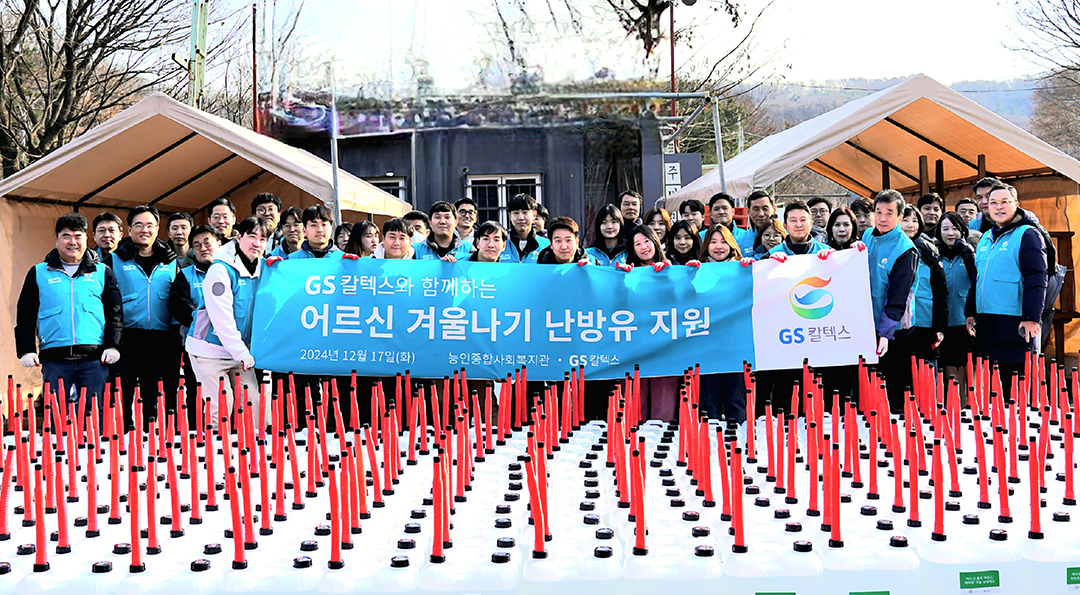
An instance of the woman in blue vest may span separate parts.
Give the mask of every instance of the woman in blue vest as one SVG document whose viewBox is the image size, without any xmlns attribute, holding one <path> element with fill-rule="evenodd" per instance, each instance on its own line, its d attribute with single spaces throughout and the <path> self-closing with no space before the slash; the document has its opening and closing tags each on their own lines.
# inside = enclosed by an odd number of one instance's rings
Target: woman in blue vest
<svg viewBox="0 0 1080 595">
<path fill-rule="evenodd" d="M 594 242 L 584 251 L 602 266 L 609 266 L 626 261 L 626 243 L 622 237 L 623 233 L 624 221 L 618 208 L 610 204 L 605 204 L 597 213 L 594 219 Z"/>
<path fill-rule="evenodd" d="M 692 262 L 700 263 L 699 259 L 701 251 L 702 242 L 701 237 L 697 232 L 697 228 L 689 221 L 685 219 L 681 219 L 673 224 L 667 240 L 666 252 L 673 265 L 687 265 Z"/>
<path fill-rule="evenodd" d="M 101 405 L 107 374 L 107 365 L 116 362 L 120 356 L 117 347 L 121 339 L 123 320 L 120 294 L 111 268 L 99 262 L 93 251 L 86 250 L 87 222 L 82 214 L 70 213 L 60 217 L 55 224 L 56 245 L 43 262 L 29 268 L 18 299 L 15 332 L 16 350 L 24 367 L 42 366 L 43 379 L 53 391 L 59 389 L 58 380 L 62 378 L 65 392 L 75 389 L 85 389 L 87 395 L 97 395 Z M 70 399 L 71 392 L 60 397 Z"/>
<path fill-rule="evenodd" d="M 967 357 L 971 350 L 972 340 L 966 329 L 965 306 L 968 294 L 976 279 L 976 268 L 973 247 L 967 242 L 968 228 L 960 215 L 955 212 L 947 212 L 942 217 L 934 231 L 940 255 L 940 262 L 944 271 L 948 293 L 948 320 L 941 348 L 939 363 L 945 367 L 946 378 L 955 377 L 962 387 L 966 385 L 966 367 Z M 967 405 L 967 395 L 965 390 L 959 395 L 962 408 Z"/>
<path fill-rule="evenodd" d="M 259 397 L 258 381 L 254 372 L 255 362 L 249 350 L 251 338 L 252 318 L 255 291 L 262 269 L 265 246 L 274 231 L 267 220 L 253 217 L 241 221 L 235 228 L 237 238 L 227 243 L 217 251 L 202 283 L 203 302 L 201 308 L 195 312 L 186 340 L 186 348 L 191 357 L 195 374 L 204 388 L 204 397 L 209 387 L 216 394 L 220 377 L 226 378 L 225 391 L 231 411 L 233 403 L 232 379 L 239 373 L 242 386 L 249 387 L 249 397 L 256 408 L 253 418 L 258 419 Z M 211 407 L 211 424 L 217 427 L 217 407 Z"/>
<path fill-rule="evenodd" d="M 179 382 L 181 347 L 179 332 L 169 310 L 169 295 L 177 270 L 175 253 L 159 237 L 159 213 L 155 207 L 145 205 L 134 208 L 128 215 L 129 236 L 121 242 L 112 256 L 112 265 L 123 300 L 124 320 L 124 333 L 121 347 L 125 429 L 133 429 L 132 407 L 135 389 L 138 385 L 143 403 L 144 424 L 157 415 L 158 382 L 161 381 L 166 410 L 176 410 L 176 395 Z"/>
<path fill-rule="evenodd" d="M 783 226 L 774 215 L 768 222 L 755 232 L 753 251 L 749 256 L 756 260 L 761 260 L 767 258 L 771 250 L 781 244 L 785 240 L 787 233 Z"/>
<path fill-rule="evenodd" d="M 977 273 L 974 289 L 968 295 L 966 324 L 970 334 L 975 337 L 978 350 L 992 361 L 997 363 L 1002 374 L 1001 381 L 1006 393 L 1013 375 L 1022 371 L 1026 354 L 1038 349 L 1041 317 L 1046 294 L 1048 265 L 1047 248 L 1038 223 L 1030 213 L 1019 207 L 1015 188 L 995 181 L 988 194 L 988 213 L 994 225 L 979 240 L 975 258 Z"/>
<path fill-rule="evenodd" d="M 916 273 L 917 277 L 917 287 L 912 305 L 912 328 L 904 335 L 910 344 L 911 354 L 936 366 L 939 355 L 938 347 L 943 339 L 948 320 L 948 293 L 945 275 L 937 248 L 933 241 L 923 233 L 924 221 L 921 212 L 909 204 L 905 208 L 901 224 L 905 234 L 911 239 L 919 254 L 919 260 Z"/>
</svg>

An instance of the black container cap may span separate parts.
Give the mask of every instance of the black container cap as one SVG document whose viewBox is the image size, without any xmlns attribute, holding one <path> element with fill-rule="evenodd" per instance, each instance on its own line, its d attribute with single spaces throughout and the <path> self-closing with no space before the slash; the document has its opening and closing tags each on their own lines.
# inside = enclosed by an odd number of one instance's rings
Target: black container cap
<svg viewBox="0 0 1080 595">
<path fill-rule="evenodd" d="M 614 531 L 609 528 L 602 528 L 596 530 L 594 534 L 596 539 L 603 540 L 612 540 L 614 537 Z"/>
<path fill-rule="evenodd" d="M 1067 512 L 1054 512 L 1052 518 L 1053 522 L 1070 522 L 1070 514 Z"/>
<path fill-rule="evenodd" d="M 496 552 L 491 555 L 491 563 L 502 564 L 509 563 L 511 559 L 510 553 L 506 552 Z"/>
<path fill-rule="evenodd" d="M 210 560 L 204 558 L 202 559 L 197 559 L 191 562 L 190 567 L 191 572 L 203 572 L 207 571 L 211 568 L 211 564 Z"/>
<path fill-rule="evenodd" d="M 113 568 L 113 564 L 108 561 L 99 561 L 92 564 L 92 573 L 97 574 L 102 573 L 106 573 L 111 572 Z"/>
<path fill-rule="evenodd" d="M 860 514 L 863 516 L 877 516 L 877 507 L 870 505 L 865 505 L 860 508 Z"/>
<path fill-rule="evenodd" d="M 768 497 L 760 496 L 755 498 L 754 505 L 758 507 L 770 507 L 770 501 Z"/>
<path fill-rule="evenodd" d="M 960 510 L 960 506 L 959 502 L 953 501 L 945 501 L 944 507 L 946 511 L 954 512 Z"/>
<path fill-rule="evenodd" d="M 406 556 L 395 556 L 391 558 L 391 568 L 404 568 L 409 566 L 409 558 Z"/>
<path fill-rule="evenodd" d="M 980 523 L 979 515 L 973 514 L 967 514 L 963 516 L 962 523 L 966 525 L 976 525 Z"/>
<path fill-rule="evenodd" d="M 511 519 L 507 518 L 497 518 L 495 521 L 495 528 L 502 529 L 512 528 L 512 523 Z"/>
<path fill-rule="evenodd" d="M 4 575 L 11 572 L 11 568 L 10 563 L 6 562 L 0 562 L 0 575 Z"/>
<path fill-rule="evenodd" d="M 410 518 L 415 519 L 422 519 L 426 518 L 426 511 L 422 509 L 413 509 L 410 514 Z"/>
<path fill-rule="evenodd" d="M 802 532 L 802 526 L 800 522 L 789 522 L 785 524 L 785 532 Z"/>
<path fill-rule="evenodd" d="M 301 556 L 293 559 L 293 568 L 300 569 L 310 568 L 312 565 L 312 559 L 307 556 Z"/>
<path fill-rule="evenodd" d="M 518 493 L 513 492 L 509 492 L 504 495 L 504 501 L 509 502 L 513 502 L 518 501 L 520 497 Z"/>
<path fill-rule="evenodd" d="M 300 550 L 304 552 L 317 551 L 318 549 L 318 542 L 314 540 L 303 540 L 300 545 Z"/>
<path fill-rule="evenodd" d="M 888 519 L 879 519 L 876 525 L 877 529 L 883 531 L 889 531 L 893 530 L 893 522 Z"/>
<path fill-rule="evenodd" d="M 496 506 L 495 513 L 501 515 L 510 514 L 512 511 L 511 506 L 507 504 L 500 504 Z"/>
<path fill-rule="evenodd" d="M 511 471 L 520 471 L 522 467 L 521 468 L 521 464 L 517 462 L 513 462 L 508 465 L 508 470 Z"/>
<path fill-rule="evenodd" d="M 779 520 L 786 519 L 790 518 L 790 510 L 786 509 L 775 509 L 773 515 L 774 519 Z"/>
<path fill-rule="evenodd" d="M 583 520 L 584 524 L 589 525 L 599 525 L 601 520 L 600 516 L 596 514 L 591 513 L 589 514 L 585 514 Z"/>
<path fill-rule="evenodd" d="M 17 555 L 22 556 L 30 555 L 36 553 L 36 548 L 35 544 L 24 544 L 17 546 Z"/>
<path fill-rule="evenodd" d="M 600 494 L 599 490 L 586 490 L 585 495 L 586 498 L 592 500 L 600 498 Z"/>
<path fill-rule="evenodd" d="M 594 511 L 596 507 L 594 502 L 588 501 L 583 501 L 579 503 L 579 510 L 583 512 L 589 512 Z"/>
<path fill-rule="evenodd" d="M 903 548 L 908 547 L 908 541 L 906 537 L 902 536 L 891 536 L 889 544 L 890 546 L 896 548 Z"/>
<path fill-rule="evenodd" d="M 796 541 L 793 545 L 793 550 L 796 552 L 805 553 L 812 552 L 813 548 L 811 541 Z"/>
<path fill-rule="evenodd" d="M 693 537 L 697 538 L 704 537 L 708 537 L 711 533 L 710 527 L 705 526 L 694 526 L 691 532 Z"/>
<path fill-rule="evenodd" d="M 715 555 L 714 549 L 712 546 L 704 545 L 695 546 L 694 553 L 696 557 L 711 557 Z"/>
<path fill-rule="evenodd" d="M 681 499 L 672 499 L 670 502 L 670 507 L 676 508 L 680 508 L 685 506 L 685 501 Z"/>
<path fill-rule="evenodd" d="M 671 469 L 669 468 L 664 468 L 659 471 L 659 476 L 663 478 L 666 477 L 671 477 L 673 474 Z"/>
<path fill-rule="evenodd" d="M 989 536 L 990 540 L 997 541 L 1007 541 L 1008 537 L 1007 531 L 1003 529 L 994 529 L 990 531 Z"/>
<path fill-rule="evenodd" d="M 686 511 L 682 513 L 682 521 L 695 522 L 699 521 L 700 517 L 699 513 L 695 511 Z"/>
<path fill-rule="evenodd" d="M 112 554 L 116 555 L 125 555 L 131 553 L 131 543 L 118 543 L 113 546 Z"/>
<path fill-rule="evenodd" d="M 512 537 L 501 537 L 497 539 L 497 548 L 508 549 L 516 547 L 516 540 Z"/>
<path fill-rule="evenodd" d="M 666 491 L 666 497 L 677 497 L 681 496 L 681 491 L 677 488 L 668 488 Z"/>
<path fill-rule="evenodd" d="M 326 536 L 331 534 L 331 527 L 325 524 L 321 524 L 316 527 L 314 533 L 317 536 Z"/>
<path fill-rule="evenodd" d="M 213 555 L 220 554 L 222 550 L 222 546 L 217 543 L 209 543 L 204 546 L 204 555 Z"/>
<path fill-rule="evenodd" d="M 594 557 L 604 559 L 613 557 L 613 549 L 608 546 L 599 546 L 594 549 Z"/>
<path fill-rule="evenodd" d="M 416 544 L 415 540 L 411 539 L 399 539 L 397 542 L 397 549 L 416 549 Z"/>
<path fill-rule="evenodd" d="M 421 532 L 421 525 L 417 523 L 406 523 L 403 531 L 407 534 L 417 534 Z"/>
</svg>

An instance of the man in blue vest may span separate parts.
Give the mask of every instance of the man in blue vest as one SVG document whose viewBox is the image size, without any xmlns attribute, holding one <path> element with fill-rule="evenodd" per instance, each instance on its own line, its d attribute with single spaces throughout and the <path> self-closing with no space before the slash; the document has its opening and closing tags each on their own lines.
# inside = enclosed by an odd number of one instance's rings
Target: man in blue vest
<svg viewBox="0 0 1080 595">
<path fill-rule="evenodd" d="M 782 262 L 786 260 L 787 256 L 825 253 L 823 259 L 832 251 L 828 246 L 819 242 L 811 236 L 813 224 L 810 210 L 806 203 L 797 200 L 786 205 L 784 213 L 784 225 L 788 235 L 780 244 L 772 249 L 769 254 Z"/>
<path fill-rule="evenodd" d="M 536 263 L 540 252 L 551 244 L 548 240 L 537 235 L 533 229 L 533 221 L 537 212 L 537 203 L 534 198 L 526 194 L 519 194 L 511 198 L 507 206 L 511 225 L 510 238 L 499 262 L 510 263 Z"/>
<path fill-rule="evenodd" d="M 918 254 L 914 245 L 899 225 L 906 202 L 897 190 L 887 189 L 878 193 L 874 200 L 874 227 L 864 232 L 862 241 L 869 252 L 870 284 L 872 303 L 878 342 L 879 369 L 885 377 L 890 406 L 894 413 L 902 411 L 904 403 L 904 390 L 911 385 L 910 349 L 905 347 L 902 341 L 893 344 L 898 332 L 912 327 L 912 303 L 916 289 Z"/>
<path fill-rule="evenodd" d="M 233 404 L 233 389 L 231 380 L 239 373 L 242 386 L 249 387 L 248 397 L 256 408 L 254 418 L 259 419 L 258 409 L 261 405 L 254 359 L 249 350 L 251 339 L 252 315 L 256 285 L 261 274 L 266 243 L 274 231 L 267 219 L 252 217 L 242 221 L 235 226 L 237 237 L 216 251 L 202 284 L 203 303 L 201 308 L 196 310 L 186 338 L 186 348 L 191 357 L 195 374 L 204 388 L 213 386 L 216 393 L 220 377 L 231 379 L 225 382 L 226 395 L 231 411 Z M 212 407 L 210 424 L 217 426 L 217 407 Z"/>
<path fill-rule="evenodd" d="M 59 389 L 58 380 L 62 378 L 65 391 L 85 388 L 87 395 L 103 396 L 108 364 L 115 363 L 121 357 L 117 347 L 121 338 L 123 318 L 120 294 L 111 268 L 99 262 L 94 254 L 86 250 L 87 222 L 82 214 L 70 213 L 60 217 L 55 224 L 55 249 L 48 254 L 43 262 L 31 267 L 27 274 L 18 300 L 15 332 L 16 350 L 24 367 L 41 366 L 44 381 L 54 390 Z M 40 354 L 35 340 L 40 339 Z M 70 391 L 65 397 L 72 400 Z"/>
<path fill-rule="evenodd" d="M 302 217 L 306 239 L 301 245 L 299 250 L 288 254 L 287 258 L 291 260 L 316 258 L 343 259 L 358 260 L 358 255 L 346 253 L 338 249 L 333 241 L 334 215 L 326 205 L 320 204 L 305 208 Z M 273 255 L 268 261 L 268 266 L 283 259 Z"/>
<path fill-rule="evenodd" d="M 159 214 L 155 207 L 144 205 L 133 208 L 128 215 L 129 236 L 122 241 L 112 256 L 113 268 L 123 301 L 124 332 L 121 350 L 124 360 L 121 366 L 126 430 L 133 429 L 132 405 L 136 386 L 140 388 L 145 422 L 156 415 L 156 400 L 160 380 L 167 410 L 176 408 L 176 395 L 179 379 L 181 349 L 179 335 L 169 309 L 169 293 L 176 274 L 176 256 L 164 241 L 159 239 Z"/>
<path fill-rule="evenodd" d="M 182 345 L 193 320 L 194 312 L 203 307 L 202 286 L 206 273 L 213 261 L 214 252 L 221 246 L 221 237 L 217 230 L 208 225 L 200 225 L 193 230 L 189 237 L 190 253 L 195 263 L 180 269 L 170 290 L 170 313 L 179 324 Z M 190 362 L 190 353 L 184 358 L 183 367 L 186 394 L 189 406 L 189 416 L 193 416 L 198 393 L 197 380 Z"/>
<path fill-rule="evenodd" d="M 987 195 L 987 212 L 993 225 L 981 238 L 976 249 L 976 279 L 974 289 L 969 292 L 966 308 L 968 333 L 977 338 L 977 350 L 997 364 L 1002 373 L 1001 382 L 1006 394 L 1012 375 L 1023 370 L 1024 356 L 1039 347 L 1040 321 L 1046 296 L 1048 263 L 1046 242 L 1034 217 L 1019 206 L 1015 188 L 995 180 Z"/>
<path fill-rule="evenodd" d="M 111 254 L 117 247 L 122 238 L 123 230 L 123 220 L 115 214 L 107 211 L 99 214 L 94 218 L 92 230 L 96 247 L 94 251 L 98 257 L 99 261 L 111 267 Z"/>
<path fill-rule="evenodd" d="M 434 260 L 441 259 L 450 261 L 465 260 L 470 256 L 473 250 L 473 244 L 459 239 L 455 235 L 457 224 L 457 208 L 452 204 L 445 201 L 438 201 L 432 205 L 429 211 L 429 217 L 431 232 L 424 240 L 413 245 L 415 260 Z"/>
<path fill-rule="evenodd" d="M 755 234 L 752 230 L 739 227 L 734 222 L 735 202 L 733 198 L 726 193 L 721 192 L 711 196 L 709 204 L 710 218 L 713 225 L 722 224 L 731 232 L 742 254 L 748 255 L 753 253 Z M 700 235 L 703 240 L 708 230 L 707 227 L 700 230 Z"/>
</svg>

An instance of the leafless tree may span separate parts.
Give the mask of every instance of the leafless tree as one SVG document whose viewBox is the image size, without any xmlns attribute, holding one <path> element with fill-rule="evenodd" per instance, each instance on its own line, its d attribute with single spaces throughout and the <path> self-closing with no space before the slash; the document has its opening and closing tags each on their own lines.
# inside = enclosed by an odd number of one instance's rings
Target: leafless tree
<svg viewBox="0 0 1080 595">
<path fill-rule="evenodd" d="M 1022 0 L 1016 3 L 1015 11 L 1017 22 L 1024 31 L 1016 36 L 1019 41 L 1011 48 L 1027 55 L 1032 61 L 1045 67 L 1050 75 L 1069 74 L 1074 78 L 1080 76 L 1080 3 L 1075 0 Z"/>
</svg>

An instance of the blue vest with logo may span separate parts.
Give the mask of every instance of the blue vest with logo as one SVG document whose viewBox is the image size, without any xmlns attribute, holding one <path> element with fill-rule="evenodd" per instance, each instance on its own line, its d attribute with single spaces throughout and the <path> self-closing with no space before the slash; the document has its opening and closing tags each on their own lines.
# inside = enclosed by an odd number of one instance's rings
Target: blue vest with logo
<svg viewBox="0 0 1080 595">
<path fill-rule="evenodd" d="M 865 230 L 862 240 L 867 247 L 869 266 L 871 297 L 876 327 L 880 325 L 887 299 L 889 277 L 897 259 L 909 250 L 915 249 L 913 242 L 905 235 L 898 224 L 893 230 L 880 236 L 873 236 L 873 228 Z M 899 328 L 910 328 L 910 323 L 906 324 L 902 320 Z M 918 279 L 917 277 L 912 291 L 917 291 Z"/>
<path fill-rule="evenodd" d="M 414 260 L 439 260 L 442 258 L 428 245 L 427 240 L 413 244 L 414 254 Z M 458 240 L 457 246 L 451 252 L 458 261 L 465 261 L 470 257 L 473 251 L 473 246 L 471 243 Z"/>
<path fill-rule="evenodd" d="M 500 262 L 517 263 L 536 263 L 540 252 L 549 247 L 550 243 L 548 239 L 536 235 L 535 238 L 539 246 L 522 259 L 518 246 L 514 244 L 512 240 L 508 240 L 505 248 L 499 259 Z"/>
<path fill-rule="evenodd" d="M 196 311 L 202 310 L 205 303 L 202 290 L 202 285 L 206 275 L 204 271 L 199 270 L 195 265 L 191 265 L 180 270 L 180 274 L 184 275 L 189 285 L 189 292 Z M 181 328 L 182 334 L 188 334 L 188 328 Z"/>
<path fill-rule="evenodd" d="M 318 258 L 307 248 L 308 244 L 305 242 L 301 244 L 301 248 L 285 256 L 288 259 L 299 259 Z M 343 251 L 339 250 L 331 244 L 330 251 L 325 254 L 322 258 L 331 259 L 341 259 L 345 255 Z"/>
<path fill-rule="evenodd" d="M 930 281 L 931 273 L 930 268 L 920 257 L 916 271 L 916 285 L 912 307 L 912 327 L 931 328 L 933 320 L 933 294 Z"/>
<path fill-rule="evenodd" d="M 615 264 L 620 264 L 625 262 L 627 257 L 627 251 L 623 250 L 617 253 L 613 258 L 608 256 L 604 251 L 594 247 L 585 248 L 585 254 L 595 259 L 596 263 L 602 266 L 611 266 Z"/>
<path fill-rule="evenodd" d="M 952 259 L 942 257 L 941 263 L 945 273 L 948 291 L 947 303 L 949 308 L 948 327 L 964 326 L 966 321 L 965 308 L 968 294 L 971 287 L 971 281 L 962 256 L 958 255 Z"/>
<path fill-rule="evenodd" d="M 124 328 L 132 328 L 150 330 L 169 330 L 173 323 L 169 308 L 169 295 L 171 286 L 176 274 L 176 261 L 156 265 L 148 277 L 141 266 L 132 259 L 126 261 L 113 252 L 114 272 L 122 298 L 124 319 Z"/>
<path fill-rule="evenodd" d="M 221 261 L 214 262 L 225 267 L 230 280 L 233 297 L 233 318 L 245 344 L 250 345 L 252 321 L 253 299 L 257 284 L 257 278 L 242 277 L 234 267 Z M 199 299 L 200 308 L 196 311 L 192 326 L 188 331 L 187 335 L 217 345 L 222 345 L 221 341 L 214 330 L 213 324 L 205 309 L 205 299 Z"/>
<path fill-rule="evenodd" d="M 105 265 L 98 263 L 92 274 L 78 274 L 70 278 L 63 270 L 51 269 L 45 262 L 35 265 L 35 276 L 38 288 L 39 301 L 38 314 L 38 333 L 41 349 L 46 349 L 79 345 L 102 345 L 104 337 L 104 309 L 102 301 L 105 277 Z"/>
<path fill-rule="evenodd" d="M 984 234 L 978 245 L 975 259 L 977 272 L 976 285 L 976 311 L 980 314 L 1022 316 L 1023 285 L 1019 262 L 1019 256 L 1023 234 L 1032 227 L 1028 225 L 1019 225 L 1009 231 L 999 235 L 996 229 Z"/>
<path fill-rule="evenodd" d="M 769 251 L 769 255 L 781 252 L 791 256 L 797 255 L 788 248 L 787 241 L 784 241 Z M 828 249 L 828 246 L 822 244 L 816 240 L 812 239 L 809 241 L 810 247 L 807 254 L 815 254 L 823 250 Z"/>
</svg>

